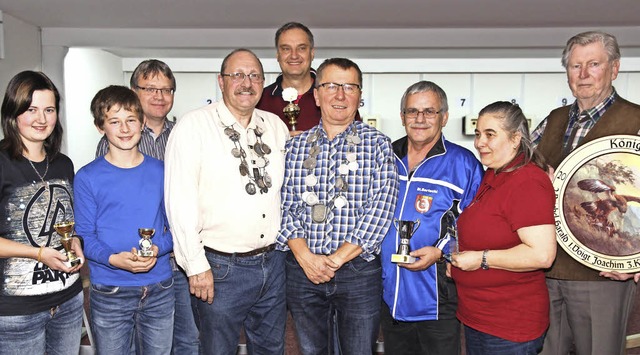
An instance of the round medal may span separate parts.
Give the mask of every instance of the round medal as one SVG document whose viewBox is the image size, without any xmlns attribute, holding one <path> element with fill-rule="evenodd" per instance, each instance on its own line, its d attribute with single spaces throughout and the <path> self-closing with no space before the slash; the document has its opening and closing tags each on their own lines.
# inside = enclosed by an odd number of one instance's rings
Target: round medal
<svg viewBox="0 0 640 355">
<path fill-rule="evenodd" d="M 309 157 L 303 161 L 303 167 L 307 169 L 313 169 L 316 167 L 317 163 L 317 162 L 316 158 L 312 157 Z"/>
<path fill-rule="evenodd" d="M 261 157 L 262 156 L 265 154 L 260 143 L 255 143 L 253 147 L 253 148 L 257 155 Z"/>
<path fill-rule="evenodd" d="M 305 186 L 310 187 L 311 187 L 315 186 L 318 182 L 318 180 L 316 176 L 312 174 L 305 176 Z"/>
<path fill-rule="evenodd" d="M 336 198 L 334 202 L 334 206 L 339 209 L 347 205 L 347 200 L 344 196 L 340 196 Z"/>
<path fill-rule="evenodd" d="M 239 166 L 239 171 L 242 176 L 244 176 L 248 175 L 249 172 L 248 167 L 246 164 L 247 163 L 242 162 Z"/>
<path fill-rule="evenodd" d="M 307 204 L 312 206 L 318 204 L 319 200 L 317 195 L 315 193 L 311 192 L 307 195 L 305 201 Z"/>
</svg>

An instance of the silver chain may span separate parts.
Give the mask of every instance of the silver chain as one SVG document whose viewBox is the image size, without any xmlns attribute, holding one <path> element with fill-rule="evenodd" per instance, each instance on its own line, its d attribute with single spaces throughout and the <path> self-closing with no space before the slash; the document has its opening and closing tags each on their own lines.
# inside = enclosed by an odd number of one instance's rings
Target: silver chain
<svg viewBox="0 0 640 355">
<path fill-rule="evenodd" d="M 40 179 L 43 184 L 45 187 L 46 188 L 48 186 L 44 179 L 48 173 L 49 165 L 48 157 L 45 154 L 46 167 L 43 175 L 41 175 L 35 167 L 31 160 L 27 158 L 27 160 L 32 168 Z"/>
</svg>

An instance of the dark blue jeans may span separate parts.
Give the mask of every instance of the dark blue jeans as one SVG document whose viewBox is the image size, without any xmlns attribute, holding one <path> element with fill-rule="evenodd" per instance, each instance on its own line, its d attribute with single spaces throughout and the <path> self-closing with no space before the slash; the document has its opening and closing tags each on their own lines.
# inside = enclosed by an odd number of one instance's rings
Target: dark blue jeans
<svg viewBox="0 0 640 355">
<path fill-rule="evenodd" d="M 334 324 L 335 315 L 340 353 L 346 355 L 353 355 L 357 354 L 370 355 L 374 352 L 379 329 L 381 298 L 382 287 L 381 282 L 381 266 L 378 258 L 370 262 L 358 257 L 343 265 L 336 273 L 335 277 L 327 283 L 316 285 L 309 281 L 291 252 L 287 252 L 286 266 L 287 272 L 287 304 L 292 314 L 302 353 L 306 355 L 329 355 L 334 343 L 331 335 Z"/>
<path fill-rule="evenodd" d="M 284 355 L 284 336 L 286 319 L 284 253 L 280 251 L 272 251 L 260 255 L 247 257 L 223 256 L 207 252 L 206 256 L 210 264 L 214 279 L 214 296 L 212 305 L 198 299 L 197 304 L 200 320 L 201 344 L 204 354 L 215 354 L 224 355 L 236 353 L 241 329 L 244 325 L 248 353 L 255 355 Z"/>
<path fill-rule="evenodd" d="M 173 270 L 175 301 L 175 305 L 174 326 L 172 354 L 179 355 L 195 355 L 199 354 L 199 333 L 196 322 L 197 314 L 196 304 L 197 300 L 189 291 L 189 283 L 188 278 L 182 269 L 178 267 L 173 256 L 171 259 Z"/>
<path fill-rule="evenodd" d="M 112 286 L 97 284 L 92 284 L 90 293 L 91 317 L 91 324 L 97 353 L 113 355 L 123 354 L 130 354 L 134 342 L 136 354 L 170 354 L 172 342 L 175 297 L 173 287 L 173 277 L 161 282 L 144 286 Z"/>
<path fill-rule="evenodd" d="M 544 340 L 544 333 L 540 338 L 525 342 L 514 342 L 481 332 L 467 326 L 465 328 L 466 355 L 535 355 L 541 350 Z"/>
</svg>

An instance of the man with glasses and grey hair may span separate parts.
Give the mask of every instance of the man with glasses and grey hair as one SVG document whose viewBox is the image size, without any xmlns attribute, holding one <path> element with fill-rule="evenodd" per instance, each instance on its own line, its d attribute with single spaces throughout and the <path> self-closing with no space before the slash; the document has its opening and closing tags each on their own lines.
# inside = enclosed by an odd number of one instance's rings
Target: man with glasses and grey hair
<svg viewBox="0 0 640 355">
<path fill-rule="evenodd" d="M 167 64 L 159 60 L 150 59 L 141 62 L 135 69 L 130 79 L 130 88 L 137 94 L 142 106 L 144 117 L 144 124 L 138 148 L 141 153 L 164 161 L 167 140 L 175 123 L 166 117 L 173 107 L 176 82 L 173 72 Z M 199 333 L 196 323 L 195 307 L 189 291 L 188 281 L 185 273 L 176 263 L 173 254 L 171 260 L 173 270 L 175 297 L 174 329 L 172 354 L 199 354 Z M 109 146 L 106 136 L 103 136 L 97 145 L 96 157 L 106 155 Z"/>
<path fill-rule="evenodd" d="M 561 107 L 552 111 L 531 134 L 532 140 L 551 168 L 555 169 L 569 153 L 588 142 L 601 137 L 622 134 L 637 135 L 640 129 L 640 107 L 620 97 L 611 83 L 617 78 L 620 65 L 620 52 L 616 37 L 603 32 L 593 31 L 578 34 L 568 40 L 562 55 L 562 65 L 566 70 L 569 87 L 576 99 L 573 104 Z M 567 354 L 574 346 L 576 354 L 621 354 L 625 353 L 626 326 L 636 287 L 640 274 L 626 274 L 615 272 L 599 272 L 581 264 L 569 256 L 562 248 L 558 248 L 555 262 L 547 274 L 547 283 L 550 299 L 550 325 L 543 348 L 542 354 Z"/>
<path fill-rule="evenodd" d="M 337 342 L 341 354 L 373 354 L 379 329 L 381 282 L 381 270 L 378 255 L 381 241 L 390 225 L 396 203 L 398 182 L 390 139 L 374 128 L 355 119 L 361 96 L 362 74 L 356 63 L 344 58 L 334 58 L 325 60 L 319 67 L 314 95 L 316 103 L 322 110 L 321 123 L 288 141 L 282 197 L 282 224 L 277 240 L 278 250 L 288 250 L 286 259 L 287 281 L 287 303 L 293 318 L 302 354 L 328 354 Z M 335 325 L 338 339 L 332 339 Z"/>
<path fill-rule="evenodd" d="M 284 172 L 284 147 L 289 135 L 287 127 L 276 115 L 255 108 L 263 90 L 264 75 L 262 65 L 254 53 L 246 49 L 236 49 L 223 59 L 218 81 L 223 100 L 188 113 L 178 121 L 169 139 L 166 155 L 165 196 L 167 211 L 174 239 L 174 249 L 178 264 L 183 267 L 189 278 L 190 292 L 200 299 L 196 302 L 200 321 L 201 343 L 204 354 L 236 354 L 241 330 L 244 326 L 249 354 L 284 354 L 284 334 L 286 315 L 284 253 L 274 250 L 281 217 L 280 194 Z"/>
<path fill-rule="evenodd" d="M 456 319 L 457 297 L 455 285 L 452 279 L 446 276 L 446 265 L 443 255 L 455 250 L 456 241 L 448 231 L 464 208 L 470 204 L 482 179 L 483 171 L 481 164 L 470 151 L 445 139 L 442 131 L 448 120 L 448 106 L 446 93 L 435 83 L 428 81 L 420 81 L 408 87 L 401 99 L 400 118 L 407 135 L 394 142 L 395 163 L 399 173 L 400 187 L 394 220 L 420 222 L 409 242 L 411 254 L 416 260 L 410 263 L 394 263 L 391 256 L 399 250 L 400 238 L 398 228 L 391 227 L 383 240 L 381 252 L 383 287 L 383 300 L 381 321 L 384 338 L 385 352 L 391 354 L 438 354 L 447 355 L 460 353 L 460 322 Z"/>
</svg>

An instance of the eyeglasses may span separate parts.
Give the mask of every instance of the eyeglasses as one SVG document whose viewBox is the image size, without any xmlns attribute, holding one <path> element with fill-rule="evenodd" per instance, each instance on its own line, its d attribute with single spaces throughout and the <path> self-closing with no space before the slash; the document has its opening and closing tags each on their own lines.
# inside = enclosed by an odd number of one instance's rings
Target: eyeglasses
<svg viewBox="0 0 640 355">
<path fill-rule="evenodd" d="M 262 74 L 254 73 L 247 74 L 240 72 L 237 72 L 233 73 L 222 73 L 219 75 L 230 77 L 234 83 L 243 82 L 246 76 L 247 77 L 249 78 L 250 82 L 255 83 L 261 83 L 264 79 L 264 78 Z"/>
<path fill-rule="evenodd" d="M 322 83 L 317 86 L 324 88 L 328 93 L 333 94 L 337 93 L 339 88 L 341 87 L 345 95 L 353 95 L 357 93 L 361 88 L 361 86 L 357 84 L 351 83 L 337 84 L 339 83 L 326 82 L 328 83 Z"/>
<path fill-rule="evenodd" d="M 409 119 L 417 119 L 419 115 L 419 114 L 423 114 L 423 116 L 427 119 L 432 119 L 442 112 L 442 110 L 438 111 L 432 108 L 427 108 L 423 110 L 422 111 L 414 108 L 408 108 L 403 111 L 403 112 L 406 118 Z"/>
<path fill-rule="evenodd" d="M 175 89 L 171 88 L 160 88 L 146 87 L 136 86 L 137 88 L 143 92 L 148 95 L 153 95 L 157 93 L 160 93 L 165 96 L 173 95 L 175 91 Z"/>
</svg>

